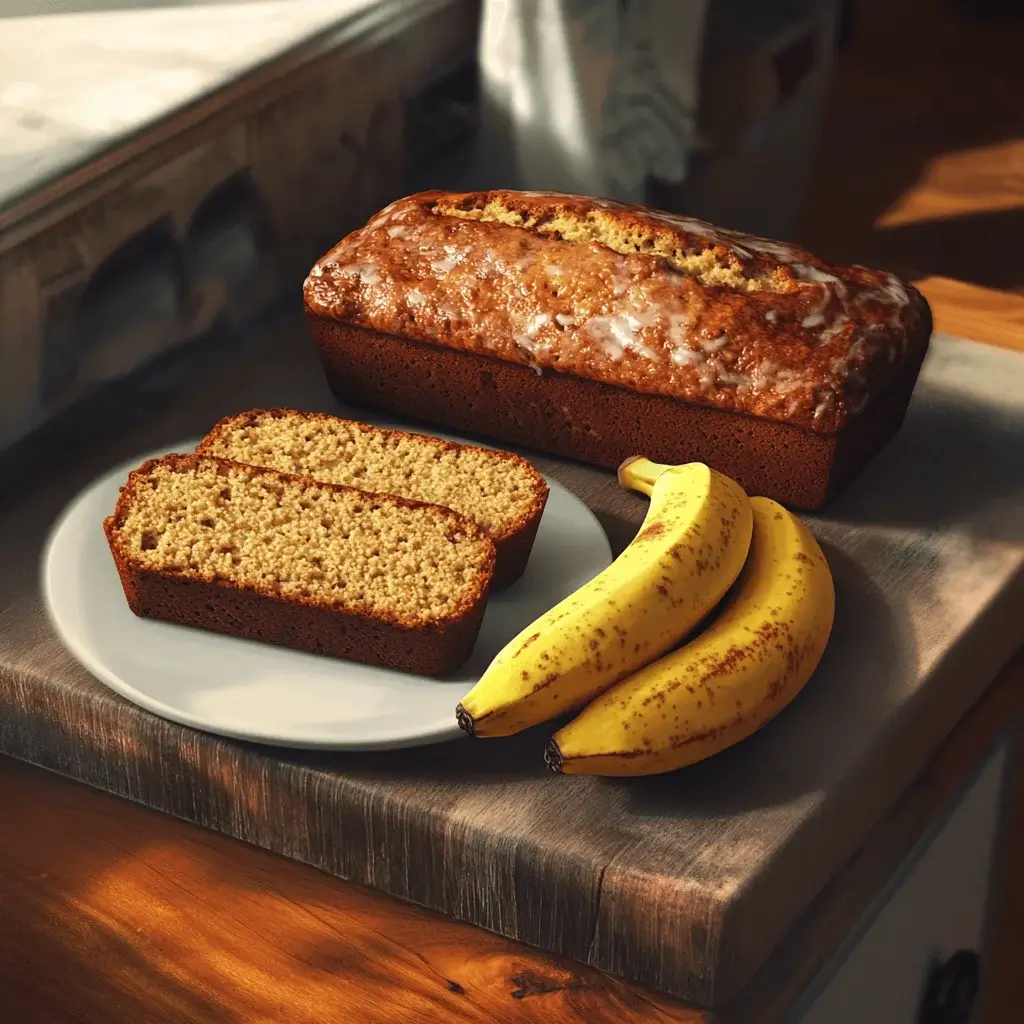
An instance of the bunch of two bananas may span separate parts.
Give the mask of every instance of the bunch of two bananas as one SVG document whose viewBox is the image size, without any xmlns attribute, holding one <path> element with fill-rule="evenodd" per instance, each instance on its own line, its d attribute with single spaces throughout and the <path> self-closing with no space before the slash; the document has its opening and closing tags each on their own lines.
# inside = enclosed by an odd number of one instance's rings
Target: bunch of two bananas
<svg viewBox="0 0 1024 1024">
<path fill-rule="evenodd" d="M 834 586 L 827 561 L 813 536 L 800 520 L 770 498 L 749 498 L 736 482 L 699 463 L 670 467 L 635 458 L 619 469 L 620 484 L 651 496 L 649 511 L 635 539 L 609 567 L 525 629 L 502 650 L 457 709 L 458 724 L 476 737 L 506 736 L 582 708 L 548 743 L 545 760 L 555 771 L 610 776 L 648 775 L 670 771 L 698 762 L 750 736 L 789 703 L 808 681 L 826 648 L 834 616 Z"/>
</svg>

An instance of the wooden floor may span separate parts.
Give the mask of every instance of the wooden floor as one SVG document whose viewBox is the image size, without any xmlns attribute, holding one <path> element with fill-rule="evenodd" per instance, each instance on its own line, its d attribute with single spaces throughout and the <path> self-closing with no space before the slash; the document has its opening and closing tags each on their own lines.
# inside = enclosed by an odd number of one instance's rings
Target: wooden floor
<svg viewBox="0 0 1024 1024">
<path fill-rule="evenodd" d="M 990 289 L 1024 294 L 1024 19 L 969 19 L 942 0 L 862 0 L 853 6 L 852 38 L 839 59 L 815 176 L 800 227 L 800 240 L 826 257 L 882 266 L 927 284 L 925 291 L 955 292 L 954 278 Z M 1019 1024 L 1024 1011 L 1024 871 L 1024 785 L 1018 784 L 1010 826 L 1001 852 L 1004 882 L 996 909 L 996 932 L 985 997 L 984 1024 Z M 937 326 L 985 338 L 987 311 L 980 307 L 968 322 Z"/>
</svg>

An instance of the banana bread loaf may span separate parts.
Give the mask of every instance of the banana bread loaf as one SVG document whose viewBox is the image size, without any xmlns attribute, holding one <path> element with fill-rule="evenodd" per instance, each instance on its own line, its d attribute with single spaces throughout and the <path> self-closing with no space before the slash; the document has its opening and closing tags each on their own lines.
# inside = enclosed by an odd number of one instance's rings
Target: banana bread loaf
<svg viewBox="0 0 1024 1024">
<path fill-rule="evenodd" d="M 172 455 L 148 461 L 131 473 L 104 528 L 130 608 L 137 615 L 405 671 L 437 676 L 460 666 L 472 651 L 485 610 L 495 559 L 494 543 L 470 520 L 444 508 L 278 473 L 271 470 L 198 455 Z"/>
<path fill-rule="evenodd" d="M 664 462 L 704 461 L 756 492 L 797 507 L 819 509 L 899 429 L 932 333 L 929 307 L 915 288 L 886 272 L 827 264 L 799 247 L 731 232 L 676 215 L 575 196 L 504 191 L 457 194 L 434 191 L 396 201 L 338 244 L 313 267 L 304 287 L 305 305 L 329 383 L 342 399 L 612 468 L 632 454 Z"/>
<path fill-rule="evenodd" d="M 283 409 L 253 410 L 223 419 L 208 433 L 197 449 L 197 453 L 270 468 L 330 483 L 343 484 L 367 491 L 386 493 L 450 508 L 474 520 L 494 542 L 497 553 L 493 587 L 504 587 L 519 578 L 526 566 L 549 493 L 545 478 L 524 459 L 511 453 L 447 442 L 434 437 L 381 428 L 328 415 Z"/>
</svg>

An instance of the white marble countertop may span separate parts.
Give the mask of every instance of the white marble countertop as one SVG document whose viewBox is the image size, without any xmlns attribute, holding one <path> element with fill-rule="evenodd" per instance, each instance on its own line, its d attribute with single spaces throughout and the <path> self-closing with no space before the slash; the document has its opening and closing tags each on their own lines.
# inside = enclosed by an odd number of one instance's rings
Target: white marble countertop
<svg viewBox="0 0 1024 1024">
<path fill-rule="evenodd" d="M 423 0 L 0 0 L 0 211 L 150 125 L 208 95 L 314 37 L 372 28 Z"/>
</svg>

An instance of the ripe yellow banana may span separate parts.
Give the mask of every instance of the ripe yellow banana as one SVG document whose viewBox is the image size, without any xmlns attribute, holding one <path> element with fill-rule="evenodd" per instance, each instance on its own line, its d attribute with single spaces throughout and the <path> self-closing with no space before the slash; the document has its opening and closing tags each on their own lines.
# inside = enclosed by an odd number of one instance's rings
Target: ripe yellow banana
<svg viewBox="0 0 1024 1024">
<path fill-rule="evenodd" d="M 580 708 L 611 685 L 670 650 L 714 608 L 737 577 L 747 556 L 752 528 L 750 504 L 745 492 L 732 480 L 699 463 L 664 468 L 642 459 L 628 461 L 619 471 L 622 484 L 651 494 L 651 506 L 636 537 L 609 567 L 525 629 L 500 652 L 455 712 L 462 729 L 477 736 L 505 736 Z"/>
<path fill-rule="evenodd" d="M 544 756 L 550 768 L 564 773 L 615 776 L 649 775 L 675 770 L 711 756 L 754 733 L 797 695 L 811 676 L 825 650 L 834 618 L 834 586 L 827 560 L 809 530 L 797 518 L 770 499 L 752 497 L 753 533 L 748 559 L 731 595 L 708 629 L 687 644 L 604 692 L 552 738 Z"/>
</svg>

